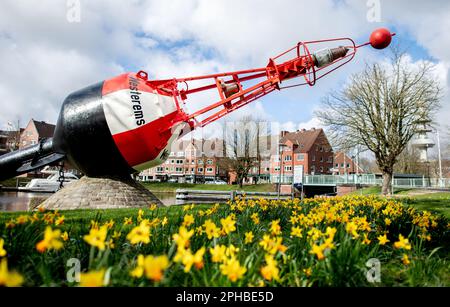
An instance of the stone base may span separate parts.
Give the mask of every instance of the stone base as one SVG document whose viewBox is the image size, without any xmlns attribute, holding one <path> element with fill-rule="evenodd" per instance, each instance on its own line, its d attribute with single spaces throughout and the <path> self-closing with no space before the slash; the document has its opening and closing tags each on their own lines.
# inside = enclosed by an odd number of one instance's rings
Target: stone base
<svg viewBox="0 0 450 307">
<path fill-rule="evenodd" d="M 93 178 L 85 176 L 81 179 L 69 184 L 54 194 L 36 208 L 43 208 L 51 210 L 96 209 L 126 208 L 141 207 L 148 207 L 152 202 L 160 206 L 164 206 L 161 201 L 143 186 L 130 178 L 129 179 L 107 178 Z"/>
</svg>

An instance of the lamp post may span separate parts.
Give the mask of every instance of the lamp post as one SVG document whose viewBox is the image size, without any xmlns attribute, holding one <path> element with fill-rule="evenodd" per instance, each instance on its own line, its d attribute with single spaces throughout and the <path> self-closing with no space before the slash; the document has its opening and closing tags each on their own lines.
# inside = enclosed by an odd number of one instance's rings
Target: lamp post
<svg viewBox="0 0 450 307">
<path fill-rule="evenodd" d="M 437 144 L 438 148 L 438 154 L 439 172 L 439 187 L 443 188 L 443 183 L 442 166 L 441 151 L 440 140 L 439 131 L 436 129 Z"/>
<path fill-rule="evenodd" d="M 281 190 L 281 186 L 282 180 L 281 182 L 282 172 L 283 162 L 282 158 L 283 148 L 287 147 L 288 146 L 282 143 L 279 143 L 278 146 L 280 162 L 279 165 L 279 176 L 278 193 L 278 199 L 280 199 Z"/>
</svg>

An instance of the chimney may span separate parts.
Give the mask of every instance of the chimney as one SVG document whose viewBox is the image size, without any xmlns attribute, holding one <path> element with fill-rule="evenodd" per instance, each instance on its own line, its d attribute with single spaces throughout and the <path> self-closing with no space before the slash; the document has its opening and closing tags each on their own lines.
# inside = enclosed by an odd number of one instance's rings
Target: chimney
<svg viewBox="0 0 450 307">
<path fill-rule="evenodd" d="M 314 131 L 317 129 L 314 127 L 312 127 L 311 130 Z"/>
<path fill-rule="evenodd" d="M 286 131 L 281 131 L 280 136 L 280 137 L 284 137 L 290 132 Z"/>
<path fill-rule="evenodd" d="M 300 130 L 302 131 L 300 132 L 305 132 L 307 130 L 304 128 Z"/>
</svg>

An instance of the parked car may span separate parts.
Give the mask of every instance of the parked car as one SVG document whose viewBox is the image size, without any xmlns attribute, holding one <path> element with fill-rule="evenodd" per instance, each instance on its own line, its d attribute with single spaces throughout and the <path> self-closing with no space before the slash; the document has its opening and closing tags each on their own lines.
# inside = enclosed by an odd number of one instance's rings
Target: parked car
<svg viewBox="0 0 450 307">
<path fill-rule="evenodd" d="M 171 178 L 166 182 L 173 183 L 178 183 L 178 179 L 176 178 Z"/>
<path fill-rule="evenodd" d="M 217 179 L 215 180 L 206 180 L 205 183 L 206 184 L 224 185 L 228 184 L 226 182 L 222 180 Z"/>
</svg>

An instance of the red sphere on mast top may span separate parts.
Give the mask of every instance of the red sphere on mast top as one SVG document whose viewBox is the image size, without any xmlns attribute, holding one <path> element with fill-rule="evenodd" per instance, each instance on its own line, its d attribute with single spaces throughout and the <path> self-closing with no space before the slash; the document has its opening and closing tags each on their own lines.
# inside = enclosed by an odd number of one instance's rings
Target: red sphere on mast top
<svg viewBox="0 0 450 307">
<path fill-rule="evenodd" d="M 380 28 L 372 32 L 372 33 L 370 37 L 370 43 L 373 48 L 378 49 L 383 49 L 389 46 L 392 40 L 392 36 L 396 34 L 391 33 L 388 29 L 384 28 Z"/>
</svg>

